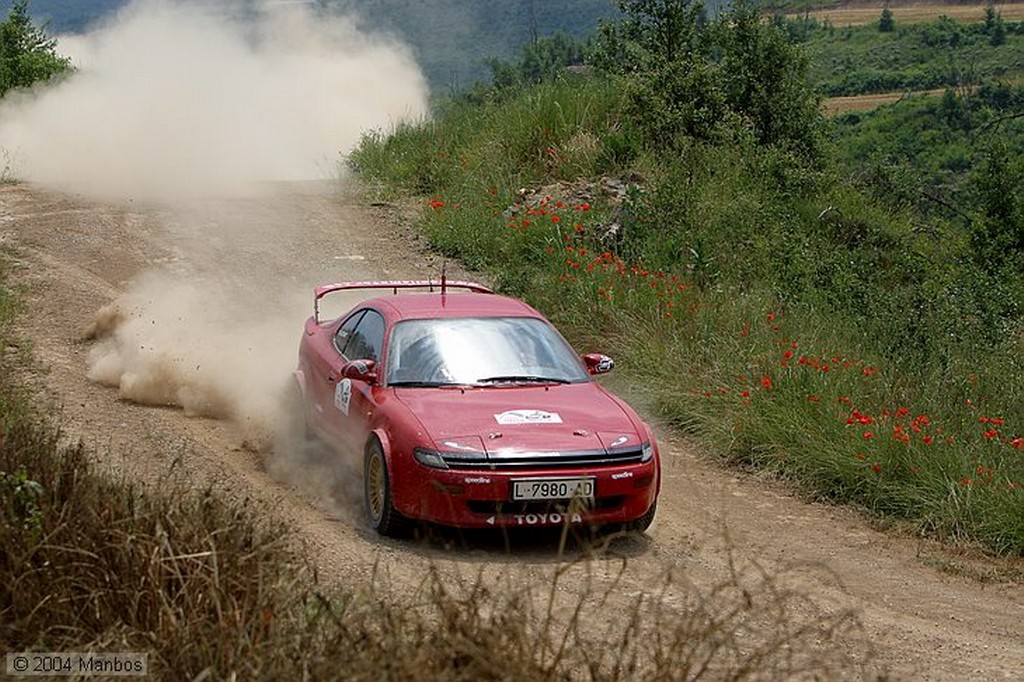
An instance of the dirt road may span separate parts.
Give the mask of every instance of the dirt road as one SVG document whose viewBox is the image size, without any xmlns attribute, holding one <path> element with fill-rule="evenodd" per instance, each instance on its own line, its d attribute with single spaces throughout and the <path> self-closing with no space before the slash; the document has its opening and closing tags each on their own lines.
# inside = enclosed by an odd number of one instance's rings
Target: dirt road
<svg viewBox="0 0 1024 682">
<path fill-rule="evenodd" d="M 22 287 L 27 308 L 19 330 L 30 343 L 38 365 L 30 374 L 59 408 L 67 436 L 84 438 L 111 469 L 138 480 L 157 482 L 169 476 L 215 487 L 289 519 L 310 550 L 324 580 L 354 585 L 385 574 L 397 590 L 419 584 L 428 565 L 457 578 L 481 575 L 497 584 L 549 586 L 561 562 L 555 542 L 527 540 L 507 550 L 503 542 L 452 537 L 425 544 L 379 540 L 362 521 L 357 493 L 331 494 L 321 455 L 302 451 L 259 454 L 258 442 L 275 410 L 257 399 L 285 380 L 314 283 L 331 280 L 436 275 L 440 264 L 417 249 L 390 209 L 370 206 L 334 182 L 269 186 L 256 197 L 193 202 L 177 209 L 102 205 L 24 185 L 0 185 L 0 246 L 13 255 L 12 282 Z M 712 585 L 729 571 L 730 561 L 754 562 L 768 573 L 785 573 L 785 580 L 826 610 L 855 610 L 878 663 L 863 676 L 887 669 L 897 680 L 1012 680 L 1024 677 L 1024 585 L 998 579 L 1023 569 L 1023 565 L 984 559 L 893 532 L 880 532 L 854 511 L 801 501 L 773 483 L 716 467 L 682 440 L 663 433 L 665 476 L 658 517 L 646 537 L 618 539 L 604 552 L 572 557 L 590 580 L 611 582 L 625 557 L 625 571 L 614 587 L 624 600 L 649 591 L 668 570 L 696 585 Z M 168 333 L 127 337 L 121 343 L 138 342 L 141 357 L 119 356 L 120 370 L 98 374 L 121 377 L 121 395 L 139 389 L 147 367 L 195 378 L 192 412 L 231 415 L 223 419 L 187 415 L 181 408 L 138 404 L 121 398 L 118 389 L 87 377 L 101 363 L 97 343 L 83 339 L 99 310 L 127 294 L 144 323 Z M 582 581 L 569 580 L 563 586 L 568 593 Z"/>
</svg>

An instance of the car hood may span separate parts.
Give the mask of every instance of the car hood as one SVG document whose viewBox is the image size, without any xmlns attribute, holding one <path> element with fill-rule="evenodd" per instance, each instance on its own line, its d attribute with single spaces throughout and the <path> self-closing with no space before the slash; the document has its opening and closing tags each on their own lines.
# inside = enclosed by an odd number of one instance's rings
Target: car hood
<svg viewBox="0 0 1024 682">
<path fill-rule="evenodd" d="M 616 399 L 594 382 L 564 385 L 470 388 L 398 389 L 395 395 L 418 419 L 438 448 L 444 450 L 483 450 L 490 456 L 512 451 L 558 452 L 579 451 L 606 451 L 639 447 L 645 437 L 635 416 Z"/>
</svg>

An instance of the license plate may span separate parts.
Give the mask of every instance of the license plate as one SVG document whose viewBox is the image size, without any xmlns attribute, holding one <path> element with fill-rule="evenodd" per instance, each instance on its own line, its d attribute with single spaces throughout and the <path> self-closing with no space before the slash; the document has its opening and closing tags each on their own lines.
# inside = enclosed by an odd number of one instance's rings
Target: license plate
<svg viewBox="0 0 1024 682">
<path fill-rule="evenodd" d="M 512 500 L 517 501 L 542 500 L 566 500 L 574 498 L 593 499 L 595 492 L 595 479 L 591 477 L 580 477 L 578 478 L 545 478 L 513 479 L 512 484 Z"/>
</svg>

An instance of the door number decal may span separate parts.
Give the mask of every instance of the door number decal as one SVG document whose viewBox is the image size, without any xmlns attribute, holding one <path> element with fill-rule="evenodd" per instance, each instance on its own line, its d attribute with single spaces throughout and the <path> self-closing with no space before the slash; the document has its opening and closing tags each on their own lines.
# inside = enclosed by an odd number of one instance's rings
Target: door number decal
<svg viewBox="0 0 1024 682">
<path fill-rule="evenodd" d="M 347 416 L 349 412 L 352 390 L 352 383 L 350 379 L 345 378 L 336 385 L 334 402 L 337 409 Z"/>
</svg>

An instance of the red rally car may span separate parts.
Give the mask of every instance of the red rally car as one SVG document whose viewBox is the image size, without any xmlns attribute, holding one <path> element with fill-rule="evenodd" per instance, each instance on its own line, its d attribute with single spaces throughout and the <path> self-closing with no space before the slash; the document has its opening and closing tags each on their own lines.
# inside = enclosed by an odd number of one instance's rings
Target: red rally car
<svg viewBox="0 0 1024 682">
<path fill-rule="evenodd" d="M 319 286 L 314 291 L 314 314 L 305 323 L 295 375 L 301 393 L 307 427 L 346 457 L 359 452 L 363 458 L 365 509 L 371 524 L 381 535 L 402 535 L 415 520 L 466 528 L 617 524 L 641 532 L 653 521 L 660 484 L 660 460 L 653 430 L 626 404 L 592 379 L 612 368 L 612 359 L 595 353 L 579 357 L 554 326 L 532 307 L 472 282 L 442 281 L 349 282 Z M 382 296 L 365 301 L 335 320 L 320 320 L 320 299 L 335 291 L 380 288 Z"/>
</svg>

